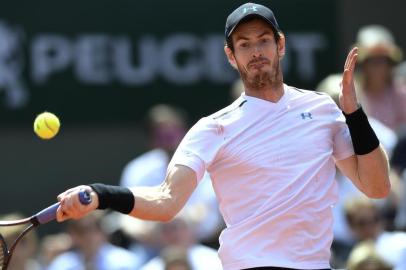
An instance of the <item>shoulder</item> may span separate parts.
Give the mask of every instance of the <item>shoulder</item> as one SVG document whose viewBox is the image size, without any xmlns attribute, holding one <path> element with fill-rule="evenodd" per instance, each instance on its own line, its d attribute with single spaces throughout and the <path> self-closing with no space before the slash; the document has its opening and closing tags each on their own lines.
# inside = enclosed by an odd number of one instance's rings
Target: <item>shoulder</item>
<svg viewBox="0 0 406 270">
<path fill-rule="evenodd" d="M 210 131 L 216 134 L 222 134 L 222 122 L 226 119 L 228 119 L 233 116 L 238 112 L 238 109 L 242 107 L 247 101 L 241 97 L 240 97 L 231 104 L 216 112 L 212 114 L 202 118 L 191 128 L 190 132 L 199 132 Z"/>
<path fill-rule="evenodd" d="M 218 120 L 231 115 L 237 111 L 240 108 L 248 101 L 242 97 L 237 98 L 234 102 L 222 109 L 207 117 L 214 120 Z"/>
</svg>

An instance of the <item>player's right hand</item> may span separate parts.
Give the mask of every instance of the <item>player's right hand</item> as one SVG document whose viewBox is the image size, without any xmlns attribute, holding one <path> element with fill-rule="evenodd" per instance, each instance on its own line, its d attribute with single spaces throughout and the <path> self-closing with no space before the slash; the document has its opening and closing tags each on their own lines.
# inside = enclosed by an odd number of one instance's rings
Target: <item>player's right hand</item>
<svg viewBox="0 0 406 270">
<path fill-rule="evenodd" d="M 83 217 L 98 207 L 99 203 L 97 194 L 93 191 L 91 187 L 83 185 L 66 190 L 64 193 L 59 194 L 57 198 L 60 203 L 60 205 L 57 210 L 57 214 L 56 218 L 58 222 L 61 222 L 70 219 L 79 219 Z M 90 204 L 85 205 L 80 202 L 79 197 L 79 193 L 85 190 L 91 195 L 91 200 Z"/>
</svg>

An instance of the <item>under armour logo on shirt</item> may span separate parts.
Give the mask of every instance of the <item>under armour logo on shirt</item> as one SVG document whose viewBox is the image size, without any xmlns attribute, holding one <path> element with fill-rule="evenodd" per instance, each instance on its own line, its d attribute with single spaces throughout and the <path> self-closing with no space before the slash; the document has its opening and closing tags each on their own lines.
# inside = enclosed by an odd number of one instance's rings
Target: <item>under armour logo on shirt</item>
<svg viewBox="0 0 406 270">
<path fill-rule="evenodd" d="M 309 112 L 304 112 L 300 114 L 302 115 L 301 116 L 303 120 L 308 119 L 313 119 L 312 116 L 313 115 Z"/>
<path fill-rule="evenodd" d="M 258 11 L 256 6 L 251 6 L 253 7 L 245 8 L 244 8 L 243 12 L 244 14 L 248 12 L 250 10 L 254 11 L 252 12 L 257 12 Z"/>
</svg>

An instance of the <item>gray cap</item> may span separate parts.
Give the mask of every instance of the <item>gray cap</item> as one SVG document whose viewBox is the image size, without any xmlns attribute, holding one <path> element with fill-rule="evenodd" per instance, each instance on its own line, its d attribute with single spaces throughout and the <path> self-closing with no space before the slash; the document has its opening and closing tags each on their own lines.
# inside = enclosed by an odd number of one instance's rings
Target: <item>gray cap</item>
<svg viewBox="0 0 406 270">
<path fill-rule="evenodd" d="M 262 5 L 253 3 L 247 3 L 240 6 L 231 13 L 228 17 L 226 22 L 225 31 L 225 35 L 226 39 L 229 38 L 232 33 L 239 24 L 240 22 L 249 17 L 258 17 L 264 20 L 270 24 L 277 32 L 281 31 L 274 15 L 272 11 L 268 8 Z"/>
</svg>

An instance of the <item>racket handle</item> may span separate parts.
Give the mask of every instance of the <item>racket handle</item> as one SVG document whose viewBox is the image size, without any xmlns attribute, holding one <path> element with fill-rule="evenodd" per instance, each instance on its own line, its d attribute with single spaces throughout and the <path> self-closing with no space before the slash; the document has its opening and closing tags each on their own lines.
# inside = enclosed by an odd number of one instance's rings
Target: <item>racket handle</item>
<svg viewBox="0 0 406 270">
<path fill-rule="evenodd" d="M 43 224 L 47 223 L 56 219 L 56 213 L 58 208 L 60 204 L 59 202 L 56 203 L 46 208 L 35 215 L 34 216 L 35 221 L 39 223 L 39 224 Z M 81 191 L 79 194 L 79 198 L 80 202 L 84 205 L 86 205 L 90 204 L 92 200 L 91 201 L 90 193 L 87 191 Z"/>
<path fill-rule="evenodd" d="M 89 192 L 85 190 L 83 190 L 79 192 L 79 199 L 82 205 L 87 205 L 91 203 L 92 202 L 91 197 Z"/>
</svg>

